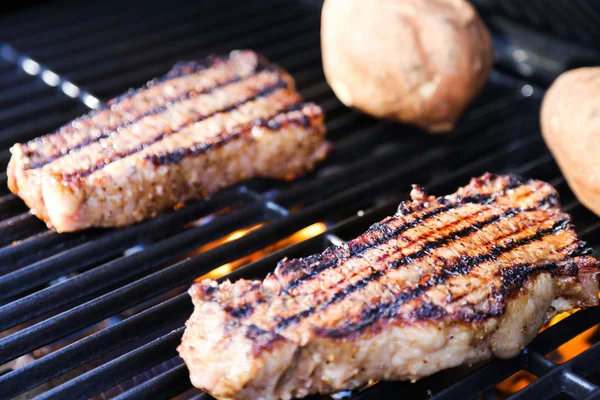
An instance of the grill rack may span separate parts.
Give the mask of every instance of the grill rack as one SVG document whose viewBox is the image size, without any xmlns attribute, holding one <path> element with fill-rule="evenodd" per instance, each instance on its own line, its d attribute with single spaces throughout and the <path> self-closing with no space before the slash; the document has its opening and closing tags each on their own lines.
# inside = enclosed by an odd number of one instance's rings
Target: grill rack
<svg viewBox="0 0 600 400">
<path fill-rule="evenodd" d="M 316 222 L 327 222 L 327 231 L 267 256 L 226 276 L 231 279 L 264 277 L 281 258 L 303 256 L 323 250 L 326 246 L 358 235 L 372 223 L 394 212 L 399 201 L 406 198 L 411 183 L 424 183 L 432 193 L 446 194 L 484 171 L 513 172 L 550 181 L 558 189 L 565 209 L 572 214 L 578 231 L 594 248 L 600 244 L 596 238 L 600 221 L 576 201 L 540 137 L 536 113 L 544 90 L 499 72 L 492 73 L 490 83 L 450 137 L 431 138 L 408 127 L 376 121 L 350 111 L 335 99 L 323 79 L 318 43 L 319 9 L 315 4 L 260 0 L 252 3 L 231 0 L 198 4 L 175 0 L 169 3 L 133 4 L 125 8 L 113 1 L 86 7 L 75 5 L 57 16 L 55 10 L 65 8 L 66 2 L 44 5 L 24 13 L 4 17 L 0 33 L 6 43 L 0 50 L 0 122 L 0 165 L 6 166 L 9 145 L 47 132 L 97 104 L 93 99 L 105 99 L 165 72 L 175 61 L 242 47 L 254 48 L 292 72 L 303 95 L 326 109 L 329 135 L 338 149 L 315 174 L 290 184 L 254 180 L 130 228 L 59 235 L 44 228 L 6 188 L 6 173 L 0 174 L 0 331 L 11 329 L 13 333 L 0 335 L 0 365 L 137 306 L 141 311 L 0 377 L 0 397 L 7 399 L 70 371 L 91 364 L 94 368 L 42 394 L 38 398 L 87 398 L 103 394 L 103 398 L 168 398 L 185 392 L 195 399 L 209 397 L 191 389 L 186 369 L 175 355 L 184 321 L 193 310 L 187 294 L 181 292 L 195 277 L 274 243 Z M 553 397 L 563 392 L 576 399 L 600 398 L 600 388 L 587 380 L 600 353 L 597 344 L 564 364 L 556 365 L 543 356 L 600 321 L 600 311 L 596 308 L 579 312 L 541 333 L 517 359 L 493 361 L 480 368 L 445 371 L 415 383 L 380 383 L 351 397 L 357 399 L 414 397 L 471 398 L 485 392 L 515 372 L 526 369 L 539 379 L 512 398 Z M 189 258 L 188 254 L 202 244 L 259 222 L 266 223 L 245 236 Z M 169 368 L 124 391 L 125 383 L 157 364 Z M 219 212 L 209 223 L 185 227 L 190 222 Z M 180 290 L 165 301 L 164 293 Z"/>
<path fill-rule="evenodd" d="M 583 44 L 590 48 L 597 48 L 600 38 L 600 28 L 597 23 L 600 13 L 600 6 L 597 2 L 586 0 L 557 0 L 553 1 L 541 0 L 532 0 L 525 2 L 514 0 L 497 1 L 493 0 L 472 0 L 482 12 L 507 17 L 524 25 L 541 31 L 548 32 L 558 37 L 577 43 Z"/>
</svg>

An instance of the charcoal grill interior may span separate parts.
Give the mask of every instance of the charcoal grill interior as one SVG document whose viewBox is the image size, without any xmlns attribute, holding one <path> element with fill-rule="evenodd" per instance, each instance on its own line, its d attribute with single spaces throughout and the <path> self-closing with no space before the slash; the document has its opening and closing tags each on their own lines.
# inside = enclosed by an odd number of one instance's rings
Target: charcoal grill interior
<svg viewBox="0 0 600 400">
<path fill-rule="evenodd" d="M 230 279 L 264 277 L 282 257 L 305 256 L 354 237 L 394 210 L 400 201 L 407 198 L 412 183 L 424 184 L 433 194 L 447 194 L 482 172 L 515 173 L 549 181 L 559 190 L 564 209 L 572 215 L 579 234 L 593 247 L 600 250 L 600 220 L 577 202 L 540 137 L 537 115 L 544 85 L 505 66 L 496 68 L 483 92 L 451 135 L 432 137 L 406 126 L 374 120 L 345 108 L 334 96 L 323 78 L 319 43 L 320 1 L 255 0 L 124 2 L 111 0 L 102 2 L 50 2 L 0 16 L 0 336 L 0 398 L 34 395 L 41 399 L 115 398 L 122 399 L 160 398 L 209 399 L 207 395 L 191 387 L 186 370 L 175 350 L 193 306 L 185 292 L 193 280 L 223 265 L 255 253 L 254 261 L 226 275 Z M 290 184 L 257 179 L 139 224 L 119 230 L 92 230 L 62 235 L 46 229 L 6 187 L 9 146 L 46 133 L 128 89 L 166 72 L 173 63 L 226 52 L 235 48 L 253 48 L 291 71 L 303 96 L 325 108 L 329 135 L 337 150 L 315 173 Z M 442 372 L 416 383 L 379 383 L 356 392 L 336 394 L 335 399 L 501 398 L 495 386 L 518 371 L 527 371 L 538 378 L 512 398 L 600 398 L 600 344 L 595 344 L 565 363 L 557 364 L 544 356 L 600 322 L 599 308 L 580 311 L 547 329 L 517 358 Z M 503 11 L 531 19 L 538 14 L 550 20 L 536 28 L 564 36 L 588 46 L 594 40 L 584 36 L 590 13 L 580 0 L 567 25 L 530 5 L 519 11 L 517 2 L 507 2 Z M 306 232 L 295 244 L 275 245 L 299 231 Z M 488 15 L 494 11 L 488 2 L 480 2 Z M 504 39 L 495 37 L 501 51 Z"/>
</svg>

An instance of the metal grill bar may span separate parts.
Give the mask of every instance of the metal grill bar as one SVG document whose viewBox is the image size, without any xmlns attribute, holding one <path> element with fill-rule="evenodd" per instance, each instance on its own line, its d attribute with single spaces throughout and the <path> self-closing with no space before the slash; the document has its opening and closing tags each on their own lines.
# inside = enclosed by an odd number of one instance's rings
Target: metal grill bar
<svg viewBox="0 0 600 400">
<path fill-rule="evenodd" d="M 117 274 L 110 277 L 118 281 L 136 273 L 149 269 L 194 248 L 194 244 L 201 243 L 205 236 L 214 237 L 220 233 L 243 227 L 249 223 L 258 222 L 262 215 L 262 205 L 254 204 L 222 217 L 208 226 L 194 227 L 178 235 L 170 237 L 146 250 L 114 261 L 87 273 L 79 275 L 66 282 L 50 287 L 18 300 L 0 308 L 0 313 L 7 316 L 0 324 L 0 329 L 6 329 L 19 323 L 53 309 L 84 295 L 85 293 L 73 289 L 97 290 L 108 284 L 106 273 L 113 271 Z M 61 271 L 53 271 L 49 264 L 43 262 L 28 268 L 19 270 L 4 277 L 1 282 L 9 292 L 4 296 L 9 297 L 24 290 L 16 284 L 20 282 L 30 287 L 43 283 L 49 278 L 62 275 L 73 270 L 70 265 L 63 266 Z M 90 257 L 90 252 L 83 246 L 83 250 L 75 251 L 71 250 L 65 255 L 58 257 L 71 257 L 75 260 L 84 257 Z M 98 253 L 95 260 L 106 259 L 106 244 L 95 242 Z M 131 268 L 141 262 L 149 263 L 138 268 Z M 122 247 L 121 251 L 132 245 L 130 244 Z M 111 238 L 111 234 L 104 237 Z"/>
<path fill-rule="evenodd" d="M 222 42 L 230 48 L 237 48 L 253 39 L 256 43 L 256 47 L 262 46 L 270 41 L 281 40 L 284 33 L 295 33 L 294 28 L 306 29 L 306 26 L 314 23 L 314 19 L 305 17 L 298 19 L 293 10 L 285 9 L 275 9 L 261 15 L 261 17 L 239 25 L 235 35 L 228 34 L 229 29 L 215 29 L 208 35 L 203 35 L 207 43 L 231 36 L 236 37 L 229 42 Z M 80 73 L 76 72 L 69 73 L 71 79 L 76 81 L 87 82 L 91 79 L 107 76 L 124 68 L 131 68 L 151 61 L 156 63 L 158 57 L 166 62 L 164 66 L 171 64 L 173 55 L 196 48 L 199 44 L 197 37 L 185 37 L 177 40 L 177 47 L 170 44 L 160 45 L 149 50 L 139 51 L 132 55 L 119 57 L 119 61 L 117 65 L 112 60 L 108 62 L 95 64 L 93 68 L 87 68 Z M 259 33 L 246 36 L 243 40 L 239 39 L 240 35 L 246 35 L 253 32 L 257 29 L 265 29 Z M 277 15 L 277 23 L 273 25 L 273 18 Z M 213 53 L 213 49 L 207 48 L 206 53 Z M 220 42 L 218 49 L 222 46 Z"/>
<path fill-rule="evenodd" d="M 82 375 L 55 389 L 49 391 L 37 398 L 41 400 L 58 399 L 84 399 L 111 387 L 145 370 L 150 365 L 167 360 L 177 355 L 176 350 L 184 330 L 182 327 L 155 340 L 123 356 L 105 364 L 101 367 Z M 114 382 L 116 377 L 119 382 Z"/>
<path fill-rule="evenodd" d="M 186 366 L 182 364 L 161 375 L 146 382 L 114 398 L 114 400 L 133 400 L 143 398 L 148 398 L 157 394 L 164 398 L 169 398 L 174 395 L 180 393 L 182 388 L 188 387 L 190 386 L 188 372 Z"/>
<path fill-rule="evenodd" d="M 124 85 L 131 85 L 135 86 L 135 82 L 142 84 L 151 77 L 163 74 L 172 64 L 172 60 L 163 62 L 151 63 L 149 67 L 144 64 L 132 71 L 119 71 L 118 76 L 98 80 L 98 76 L 90 76 L 86 78 L 95 81 L 85 85 L 91 92 L 100 94 L 105 97 L 109 97 L 119 93 L 118 89 L 122 89 Z M 320 76 L 322 76 L 322 72 L 315 68 L 314 71 L 310 71 L 299 74 L 294 74 L 295 81 L 300 84 L 313 83 L 319 80 Z M 319 58 L 313 57 L 307 60 L 305 59 L 302 61 L 317 61 Z M 264 49 L 263 53 L 272 56 L 268 49 Z M 289 63 L 280 61 L 280 64 L 289 67 Z M 318 55 L 318 51 L 311 50 L 316 55 Z M 295 66 L 291 65 L 292 69 Z"/>
<path fill-rule="evenodd" d="M 4 108 L 5 107 L 7 108 L 16 105 L 21 105 L 18 103 L 24 100 L 29 100 L 32 96 L 36 96 L 45 97 L 53 93 L 55 90 L 37 81 L 33 81 L 22 85 L 18 91 L 12 91 L 3 95 L 0 99 L 0 107 Z"/>
<path fill-rule="evenodd" d="M 94 262 L 91 258 L 98 260 L 107 257 L 112 257 L 130 247 L 142 238 L 146 241 L 151 241 L 160 237 L 162 231 L 168 231 L 169 227 L 199 218 L 207 213 L 215 212 L 224 204 L 232 206 L 245 199 L 232 191 L 225 191 L 216 196 L 213 201 L 191 204 L 183 209 L 176 212 L 167 213 L 151 221 L 114 232 L 107 233 L 74 249 L 67 250 L 41 262 L 33 264 L 26 269 L 22 269 L 7 278 L 13 279 L 33 271 L 48 275 L 41 275 L 36 278 L 35 273 L 29 276 L 39 283 L 68 272 L 83 268 Z M 21 257 L 33 246 L 39 249 L 42 240 L 65 239 L 60 235 L 54 232 L 50 233 L 46 232 L 32 238 L 34 243 L 25 242 L 0 249 L 0 260 L 9 260 L 14 257 Z M 63 265 L 64 257 L 71 257 L 68 265 Z M 87 256 L 91 260 L 85 260 Z M 25 248 L 20 247 L 25 244 Z M 15 255 L 16 250 L 20 250 Z"/>
<path fill-rule="evenodd" d="M 50 30 L 44 29 L 44 36 L 35 31 L 28 35 L 21 34 L 11 41 L 18 47 L 27 48 L 37 58 L 46 56 L 44 52 L 56 47 L 64 48 L 66 52 L 62 55 L 72 56 L 70 52 L 78 50 L 63 45 L 81 41 L 82 37 L 88 40 L 89 45 L 95 45 L 95 41 L 89 41 L 90 36 L 104 35 L 105 39 L 102 44 L 118 39 L 115 34 L 121 32 L 126 33 L 130 32 L 121 28 L 127 28 L 134 27 L 139 29 L 147 24 L 148 18 L 160 16 L 167 17 L 174 14 L 186 14 L 194 9 L 189 3 L 174 1 L 171 8 L 162 10 L 157 16 L 157 10 L 152 3 L 124 4 L 124 8 L 122 12 L 110 15 L 103 13 L 93 13 L 91 9 L 87 9 L 86 17 L 70 15 L 60 27 Z M 208 3 L 206 10 L 210 15 L 223 9 L 216 4 Z M 170 22 L 166 18 L 163 22 Z M 225 1 L 224 6 L 229 5 Z"/>
<path fill-rule="evenodd" d="M 549 360 L 539 353 L 535 352 L 529 352 L 528 350 L 526 364 L 529 371 L 531 371 L 534 375 L 539 376 L 546 374 L 556 367 L 556 364 Z"/>
<path fill-rule="evenodd" d="M 77 29 L 71 33 L 75 33 L 82 27 L 76 24 L 80 21 L 83 27 L 91 20 L 103 16 L 99 11 L 109 5 L 115 6 L 115 2 L 107 2 L 103 5 L 95 3 L 92 7 L 86 7 L 82 4 L 73 5 L 69 3 L 69 7 L 72 13 L 56 13 L 56 5 L 47 5 L 31 11 L 33 12 L 22 15 L 6 15 L 2 17 L 6 23 L 1 29 L 3 36 L 12 41 L 29 37 L 31 41 L 36 38 L 41 39 L 56 31 L 70 27 Z M 109 19 L 115 16 L 104 15 L 104 19 Z M 51 19 L 47 17 L 49 13 L 54 14 Z M 68 2 L 63 2 L 62 6 L 66 6 Z M 83 11 L 83 14 L 76 14 Z"/>
<path fill-rule="evenodd" d="M 178 320 L 182 319 L 190 315 L 192 308 L 187 295 L 180 295 L 142 312 L 116 325 L 107 328 L 55 352 L 19 370 L 11 372 L 2 376 L 0 384 L 3 388 L 2 393 L 10 397 L 15 396 L 44 382 L 80 366 L 87 362 L 105 355 L 112 351 L 143 337 Z"/>
<path fill-rule="evenodd" d="M 275 6 L 263 3 L 249 3 L 235 11 L 240 13 L 240 18 L 247 19 L 244 23 L 234 27 L 222 26 L 227 19 L 228 10 L 219 15 L 206 14 L 196 8 L 195 12 L 200 20 L 193 19 L 194 14 L 182 21 L 180 12 L 177 24 L 170 24 L 169 20 L 160 22 L 167 24 L 168 28 L 156 32 L 152 32 L 142 37 L 136 36 L 121 40 L 117 43 L 106 43 L 78 57 L 66 59 L 62 58 L 53 65 L 59 70 L 76 71 L 79 67 L 91 62 L 102 61 L 92 69 L 85 69 L 87 75 L 101 76 L 103 62 L 108 60 L 109 65 L 114 63 L 113 57 L 119 57 L 120 65 L 124 59 L 138 59 L 138 55 L 145 54 L 151 56 L 164 55 L 164 50 L 171 52 L 176 51 L 187 43 L 192 43 L 195 37 L 190 37 L 189 32 L 194 30 L 194 26 L 200 26 L 204 29 L 211 30 L 214 38 L 221 34 L 226 38 L 245 34 L 256 27 L 269 26 L 275 15 L 279 15 L 281 19 L 280 24 L 293 20 L 296 15 L 292 9 L 282 5 Z M 169 46 L 167 40 L 177 40 L 177 46 Z M 149 46 L 159 43 L 162 47 L 158 48 L 156 52 Z M 142 48 L 148 49 L 142 53 L 133 53 L 131 51 Z M 75 73 L 72 79 L 83 80 L 81 76 Z M 183 44 L 180 40 L 186 40 Z"/>
<path fill-rule="evenodd" d="M 31 236 L 7 247 L 0 249 L 0 275 L 33 263 L 41 259 L 50 257 L 58 253 L 66 248 L 72 248 L 89 240 L 99 235 L 91 233 L 84 235 L 69 235 L 67 238 L 52 231 L 46 230 Z"/>
<path fill-rule="evenodd" d="M 75 117 L 76 113 L 74 112 L 70 112 L 68 113 L 59 113 L 48 115 L 37 116 L 32 116 L 26 120 L 21 121 L 17 124 L 13 125 L 10 128 L 4 129 L 0 138 L 0 146 L 7 147 L 19 140 L 12 141 L 12 139 L 21 138 L 32 138 L 38 135 L 45 134 L 64 122 L 66 114 Z M 0 178 L 0 183 L 6 183 L 7 179 L 6 180 L 5 172 Z M 7 188 L 4 184 L 3 188 Z M 5 159 L 6 161 L 4 164 L 9 160 Z"/>
<path fill-rule="evenodd" d="M 99 48 L 108 47 L 116 41 L 119 45 L 123 39 L 128 44 L 132 38 L 123 38 L 123 35 L 134 35 L 152 25 L 166 25 L 180 22 L 182 13 L 188 18 L 200 16 L 194 4 L 184 3 L 180 5 L 176 4 L 158 14 L 152 9 L 148 9 L 147 4 L 142 5 L 135 18 L 128 14 L 112 16 L 107 19 L 94 19 L 98 26 L 94 29 L 87 29 L 75 36 L 71 31 L 62 41 L 50 40 L 46 45 L 39 47 L 40 43 L 34 40 L 28 48 L 34 58 L 43 59 L 51 65 L 61 62 L 65 56 L 70 57 L 77 51 L 84 51 L 94 45 L 94 51 Z M 228 7 L 236 4 L 229 1 L 223 1 L 222 4 L 207 4 L 207 9 L 203 10 L 202 15 L 210 15 L 214 18 L 219 16 L 218 12 L 229 12 Z M 262 6 L 258 0 L 253 3 L 258 7 Z M 199 19 L 198 23 L 205 23 L 209 21 Z M 65 68 L 72 68 L 68 63 L 64 63 Z M 241 8 L 243 13 L 243 4 Z"/>
</svg>

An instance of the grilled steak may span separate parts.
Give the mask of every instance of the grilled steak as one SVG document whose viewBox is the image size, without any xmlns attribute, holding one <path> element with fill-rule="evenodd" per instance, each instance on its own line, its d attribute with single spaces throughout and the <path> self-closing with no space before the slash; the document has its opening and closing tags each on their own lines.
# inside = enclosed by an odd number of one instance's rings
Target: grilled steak
<svg viewBox="0 0 600 400">
<path fill-rule="evenodd" d="M 264 281 L 217 282 L 206 280 L 191 287 L 190 294 L 195 307 L 178 350 L 189 367 L 192 384 L 221 399 L 283 399 L 356 388 L 372 380 L 415 380 L 444 369 L 496 357 L 505 358 L 515 356 L 531 341 L 545 321 L 555 313 L 598 304 L 598 261 L 588 255 L 590 250 L 576 235 L 571 226 L 569 216 L 560 212 L 557 194 L 549 184 L 541 181 L 485 174 L 449 196 L 433 198 L 415 186 L 411 200 L 401 204 L 396 214 L 374 225 L 364 234 L 348 243 L 302 259 L 283 260 Z"/>
<path fill-rule="evenodd" d="M 36 215 L 60 232 L 77 230 L 93 226 L 104 227 L 127 225 L 151 216 L 180 202 L 199 197 L 256 176 L 288 180 L 310 171 L 328 152 L 322 110 L 314 104 L 304 103 L 295 89 L 292 77 L 254 52 L 248 51 L 234 51 L 227 57 L 212 57 L 200 62 L 179 63 L 163 78 L 149 82 L 145 87 L 112 100 L 105 108 L 79 118 L 52 134 L 12 147 L 12 156 L 8 169 L 10 190 L 21 197 Z"/>
</svg>

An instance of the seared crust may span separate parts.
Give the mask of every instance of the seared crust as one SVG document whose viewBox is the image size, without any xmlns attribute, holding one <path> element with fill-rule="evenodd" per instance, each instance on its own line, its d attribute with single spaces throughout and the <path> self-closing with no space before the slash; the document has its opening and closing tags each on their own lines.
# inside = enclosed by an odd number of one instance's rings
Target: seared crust
<svg viewBox="0 0 600 400">
<path fill-rule="evenodd" d="M 262 282 L 241 281 L 219 285 L 210 280 L 194 285 L 190 291 L 196 309 L 189 321 L 179 352 L 189 367 L 193 384 L 220 398 L 247 399 L 279 399 L 357 387 L 371 380 L 394 379 L 417 379 L 446 368 L 489 358 L 514 356 L 533 338 L 544 321 L 556 312 L 596 305 L 598 301 L 598 261 L 587 255 L 589 250 L 572 229 L 569 216 L 560 212 L 556 191 L 547 183 L 510 176 L 498 176 L 486 174 L 450 196 L 434 198 L 415 187 L 412 201 L 401 203 L 397 214 L 374 225 L 364 234 L 346 244 L 303 259 L 285 260 Z M 222 352 L 231 353 L 231 358 L 222 356 Z"/>
<path fill-rule="evenodd" d="M 294 87 L 294 81 L 288 74 L 251 51 L 235 51 L 227 58 L 214 57 L 200 62 L 178 64 L 164 77 L 112 101 L 107 108 L 75 120 L 55 133 L 24 144 L 16 144 L 11 150 L 13 155 L 8 169 L 10 190 L 19 195 L 36 215 L 60 232 L 77 230 L 93 226 L 107 227 L 127 225 L 151 216 L 180 202 L 200 197 L 249 178 L 259 176 L 280 179 L 292 179 L 311 170 L 328 152 L 322 111 L 317 105 L 304 103 Z"/>
</svg>

